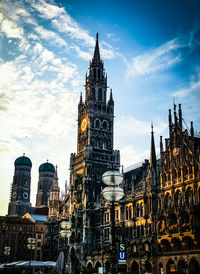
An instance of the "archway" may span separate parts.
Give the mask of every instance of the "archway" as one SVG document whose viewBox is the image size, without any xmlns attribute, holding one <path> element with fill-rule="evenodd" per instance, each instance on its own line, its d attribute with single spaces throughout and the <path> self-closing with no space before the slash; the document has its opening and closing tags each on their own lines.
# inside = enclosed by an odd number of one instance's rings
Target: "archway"
<svg viewBox="0 0 200 274">
<path fill-rule="evenodd" d="M 101 268 L 101 264 L 98 260 L 95 266 L 95 273 L 99 273 L 98 270 L 100 266 Z"/>
<path fill-rule="evenodd" d="M 163 270 L 164 272 L 163 264 L 161 263 L 159 263 L 159 274 L 163 274 L 164 273 Z"/>
<path fill-rule="evenodd" d="M 137 262 L 135 261 L 133 261 L 131 265 L 131 272 L 134 274 L 139 274 L 139 266 Z"/>
<path fill-rule="evenodd" d="M 185 260 L 181 258 L 178 262 L 177 266 L 177 270 L 178 274 L 186 274 L 187 272 L 187 266 Z"/>
<path fill-rule="evenodd" d="M 92 274 L 93 273 L 93 269 L 92 264 L 91 262 L 88 262 L 86 269 L 86 273 L 88 274 Z"/>
<path fill-rule="evenodd" d="M 199 264 L 195 258 L 193 258 L 190 260 L 189 267 L 189 274 L 194 274 L 199 273 Z"/>
<path fill-rule="evenodd" d="M 169 259 L 166 266 L 166 274 L 169 274 L 176 271 L 175 262 L 171 259 Z"/>
</svg>

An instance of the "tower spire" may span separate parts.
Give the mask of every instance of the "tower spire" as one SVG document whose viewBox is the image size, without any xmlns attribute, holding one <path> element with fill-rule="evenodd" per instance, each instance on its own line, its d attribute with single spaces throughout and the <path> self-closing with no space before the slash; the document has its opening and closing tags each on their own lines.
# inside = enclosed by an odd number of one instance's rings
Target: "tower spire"
<svg viewBox="0 0 200 274">
<path fill-rule="evenodd" d="M 52 189 L 56 190 L 60 189 L 58 187 L 58 181 L 57 168 L 57 164 L 56 167 L 53 180 Z"/>
<path fill-rule="evenodd" d="M 97 31 L 96 38 L 96 42 L 94 54 L 92 61 L 94 63 L 99 63 L 100 61 L 100 55 L 99 46 L 98 37 L 98 33 Z"/>
<path fill-rule="evenodd" d="M 153 123 L 151 123 L 151 144 L 150 159 L 150 168 L 154 168 L 152 169 L 156 170 L 156 154 L 155 149 L 154 136 L 153 127 Z"/>
</svg>

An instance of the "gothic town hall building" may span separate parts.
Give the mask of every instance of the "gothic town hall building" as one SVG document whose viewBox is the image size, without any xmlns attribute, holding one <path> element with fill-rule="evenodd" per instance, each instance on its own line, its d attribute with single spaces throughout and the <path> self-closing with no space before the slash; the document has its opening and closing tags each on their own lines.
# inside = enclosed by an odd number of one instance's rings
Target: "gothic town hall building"
<svg viewBox="0 0 200 274">
<path fill-rule="evenodd" d="M 116 255 L 120 245 L 124 243 L 126 254 L 126 265 L 117 265 L 117 273 L 124 272 L 139 273 L 186 273 L 195 274 L 200 273 L 200 168 L 200 138 L 195 135 L 192 121 L 190 128 L 184 128 L 181 105 L 177 109 L 175 104 L 173 116 L 169 109 L 169 137 L 163 141 L 160 137 L 160 159 L 156 159 L 153 125 L 151 132 L 150 160 L 146 160 L 141 164 L 134 166 L 125 172 L 123 187 L 125 195 L 119 202 L 115 202 L 115 243 Z M 89 67 L 89 72 L 86 76 L 84 96 L 80 95 L 80 99 L 78 107 L 77 142 L 77 153 L 72 153 L 70 159 L 70 180 L 69 191 L 64 204 L 50 200 L 58 196 L 50 195 L 48 206 L 57 206 L 57 210 L 51 208 L 47 224 L 48 230 L 46 237 L 46 248 L 49 260 L 51 254 L 58 254 L 63 248 L 69 265 L 70 273 L 98 273 L 99 267 L 105 266 L 106 273 L 110 273 L 113 256 L 111 245 L 111 222 L 110 203 L 104 200 L 101 194 L 104 187 L 101 177 L 106 170 L 120 170 L 120 152 L 113 149 L 114 103 L 112 89 L 107 95 L 107 77 L 100 54 L 97 33 L 94 55 Z M 65 241 L 59 236 L 60 222 L 64 219 L 71 222 L 70 233 Z M 54 192 L 58 191 L 57 183 L 54 188 Z"/>
</svg>

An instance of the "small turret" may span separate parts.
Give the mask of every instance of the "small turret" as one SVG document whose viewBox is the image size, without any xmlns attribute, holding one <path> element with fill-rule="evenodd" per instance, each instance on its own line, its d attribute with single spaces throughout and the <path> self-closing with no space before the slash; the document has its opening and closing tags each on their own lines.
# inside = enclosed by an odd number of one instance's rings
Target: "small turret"
<svg viewBox="0 0 200 274">
<path fill-rule="evenodd" d="M 110 89 L 110 95 L 109 102 L 107 102 L 111 105 L 114 105 L 114 102 L 112 93 L 112 89 Z"/>
<path fill-rule="evenodd" d="M 169 138 L 171 136 L 172 128 L 172 122 L 171 109 L 169 109 L 168 122 L 169 120 Z"/>
<path fill-rule="evenodd" d="M 191 128 L 190 129 L 191 137 L 194 137 L 194 132 L 193 121 L 191 121 Z"/>
<path fill-rule="evenodd" d="M 176 128 L 177 126 L 177 121 L 176 108 L 176 104 L 174 102 L 174 122 Z"/>
<path fill-rule="evenodd" d="M 155 150 L 154 135 L 153 128 L 153 124 L 151 124 L 151 144 L 150 159 L 150 168 L 154 169 L 156 172 L 156 154 Z"/>
<path fill-rule="evenodd" d="M 182 133 L 182 115 L 181 104 L 179 104 L 179 124 L 180 130 Z"/>
<path fill-rule="evenodd" d="M 162 162 L 163 156 L 163 145 L 162 136 L 160 136 L 160 158 Z"/>
</svg>

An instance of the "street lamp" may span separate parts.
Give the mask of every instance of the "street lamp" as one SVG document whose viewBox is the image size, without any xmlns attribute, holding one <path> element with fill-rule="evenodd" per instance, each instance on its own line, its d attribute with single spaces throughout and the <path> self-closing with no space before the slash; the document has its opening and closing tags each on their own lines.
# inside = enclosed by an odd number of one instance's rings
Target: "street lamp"
<svg viewBox="0 0 200 274">
<path fill-rule="evenodd" d="M 64 241 L 64 246 L 63 250 L 65 250 L 66 246 L 66 238 L 69 238 L 71 235 L 71 222 L 66 220 L 62 220 L 60 224 L 61 229 L 59 233 L 62 239 L 63 237 Z"/>
<path fill-rule="evenodd" d="M 8 256 L 6 260 L 7 261 L 9 262 L 10 250 L 10 246 L 5 246 L 4 249 L 4 255 L 7 256 Z M 6 266 L 6 261 L 5 263 L 5 268 Z"/>
<path fill-rule="evenodd" d="M 116 273 L 115 256 L 116 258 L 115 247 L 115 202 L 120 200 L 123 198 L 124 194 L 124 192 L 122 188 L 118 186 L 123 182 L 123 176 L 120 172 L 111 170 L 113 171 L 108 171 L 103 174 L 102 177 L 102 181 L 109 187 L 105 187 L 102 192 L 103 197 L 107 200 L 111 202 L 111 226 L 112 246 L 112 256 L 113 254 L 112 261 L 112 273 Z"/>
<path fill-rule="evenodd" d="M 31 261 L 32 257 L 31 259 L 32 255 L 32 250 L 35 250 L 35 238 L 31 238 L 31 237 L 27 239 L 28 245 L 27 243 L 27 247 L 30 251 L 30 256 L 29 265 L 29 269 L 31 266 Z"/>
</svg>

